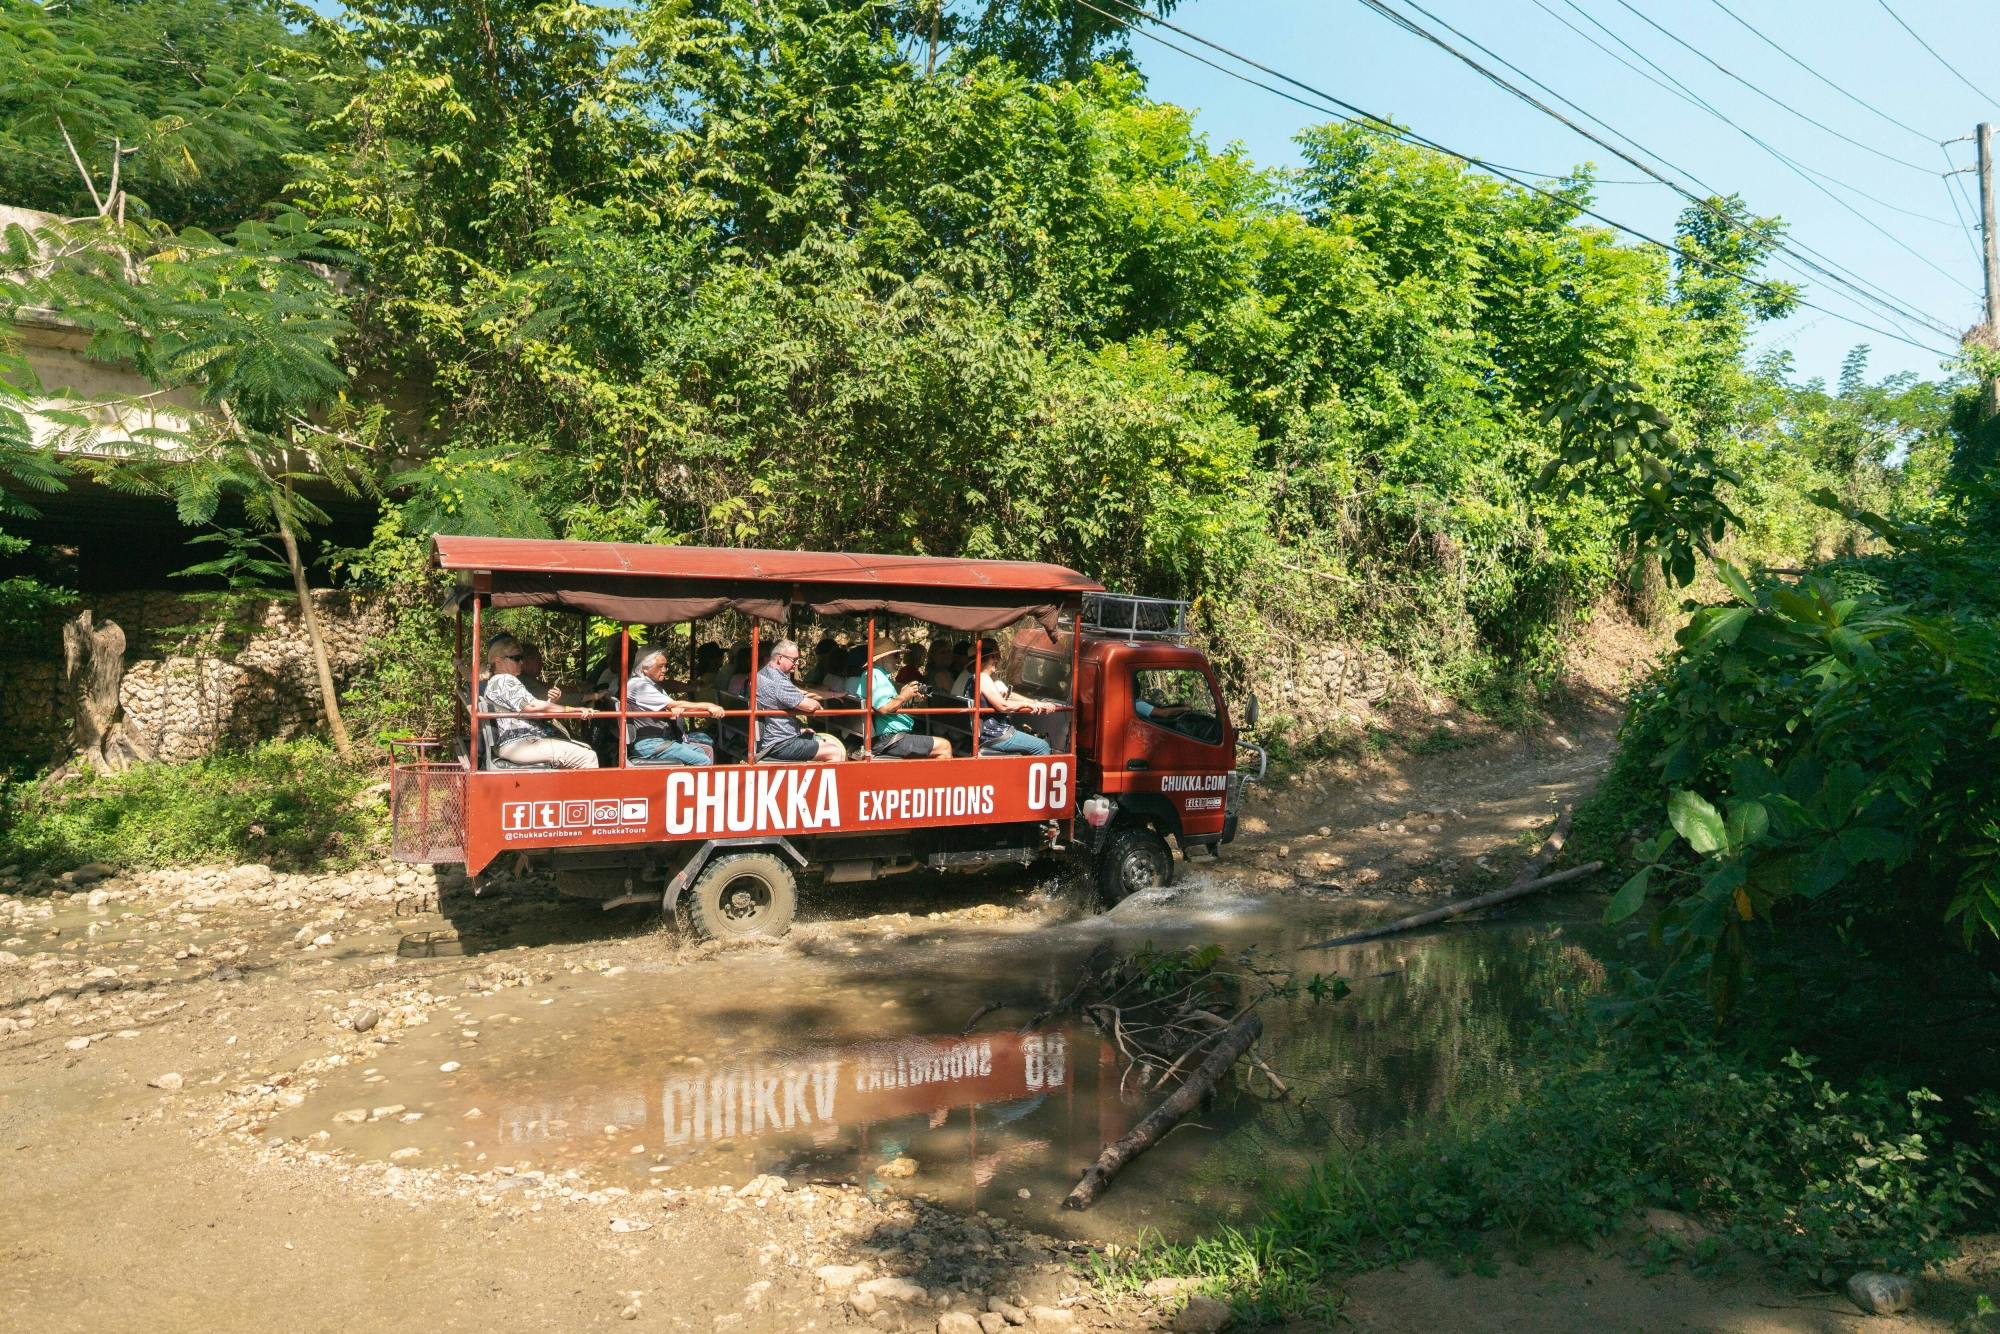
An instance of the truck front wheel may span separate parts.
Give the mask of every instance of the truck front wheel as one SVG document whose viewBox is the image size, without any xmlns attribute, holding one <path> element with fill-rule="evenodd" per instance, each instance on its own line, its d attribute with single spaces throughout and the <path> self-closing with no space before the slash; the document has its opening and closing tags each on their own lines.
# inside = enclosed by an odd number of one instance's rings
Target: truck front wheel
<svg viewBox="0 0 2000 1334">
<path fill-rule="evenodd" d="M 1099 883 L 1107 906 L 1114 905 L 1135 892 L 1167 885 L 1171 882 L 1173 871 L 1172 854 L 1166 842 L 1149 828 L 1126 828 L 1112 834 L 1099 860 Z"/>
<path fill-rule="evenodd" d="M 759 851 L 717 857 L 706 866 L 688 890 L 684 906 L 690 927 L 704 939 L 722 940 L 783 936 L 791 925 L 797 905 L 796 879 L 791 869 L 778 854 Z"/>
</svg>

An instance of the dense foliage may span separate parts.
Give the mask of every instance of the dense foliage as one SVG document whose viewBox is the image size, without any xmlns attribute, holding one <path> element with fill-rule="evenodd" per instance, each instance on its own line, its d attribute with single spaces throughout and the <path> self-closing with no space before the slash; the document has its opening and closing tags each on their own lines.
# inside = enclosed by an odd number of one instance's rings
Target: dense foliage
<svg viewBox="0 0 2000 1334">
<path fill-rule="evenodd" d="M 1646 1054 L 1612 1039 L 1553 1053 L 1542 1076 L 1517 1100 L 1424 1135 L 1376 1143 L 1331 1158 L 1304 1182 L 1278 1192 L 1265 1217 L 1246 1230 L 1226 1229 L 1193 1244 L 1149 1246 L 1104 1276 L 1133 1288 L 1156 1276 L 1184 1277 L 1269 1314 L 1327 1314 L 1338 1307 L 1338 1276 L 1420 1257 L 1475 1257 L 1495 1246 L 1594 1241 L 1625 1228 L 1641 1209 L 1688 1211 L 1719 1225 L 1719 1237 L 1690 1250 L 1665 1242 L 1663 1258 L 1714 1264 L 1727 1242 L 1804 1282 L 1831 1287 L 1859 1268 L 1916 1273 L 1954 1253 L 1954 1234 L 1990 1216 L 1992 1183 L 2000 1166 L 1988 1143 L 2000 1105 L 1982 1103 L 1983 1132 L 1949 1134 L 1933 1096 L 1866 1081 L 1838 1088 L 1800 1057 L 1769 1066 L 1706 1043 Z"/>
<path fill-rule="evenodd" d="M 49 93 L 0 111 L 0 196 L 85 215 L 111 207 L 106 163 L 117 160 L 142 236 L 119 235 L 118 252 L 176 256 L 182 227 L 250 221 L 338 246 L 348 280 L 271 319 L 342 331 L 343 377 L 389 411 L 348 440 L 397 495 L 407 537 L 448 530 L 994 555 L 1059 560 L 1139 590 L 1192 596 L 1232 665 L 1260 656 L 1274 636 L 1329 633 L 1392 645 L 1433 684 L 1464 689 L 1504 666 L 1548 667 L 1589 604 L 1650 549 L 1682 580 L 1693 572 L 1689 533 L 1742 514 L 1770 554 L 1791 557 L 1801 481 L 1848 486 L 1850 473 L 1801 478 L 1785 427 L 1745 427 L 1747 406 L 1791 395 L 1780 369 L 1744 366 L 1748 330 L 1791 306 L 1785 285 L 1748 282 L 1781 230 L 1730 199 L 1688 210 L 1679 265 L 1582 220 L 1590 172 L 1526 191 L 1375 131 L 1329 123 L 1302 133 L 1303 167 L 1277 172 L 1203 140 L 1183 110 L 1147 98 L 1115 24 L 1069 4 L 1022 0 L 963 14 L 892 0 L 705 0 L 677 5 L 363 0 L 320 15 L 241 0 L 9 3 L 0 9 L 0 72 Z"/>
</svg>

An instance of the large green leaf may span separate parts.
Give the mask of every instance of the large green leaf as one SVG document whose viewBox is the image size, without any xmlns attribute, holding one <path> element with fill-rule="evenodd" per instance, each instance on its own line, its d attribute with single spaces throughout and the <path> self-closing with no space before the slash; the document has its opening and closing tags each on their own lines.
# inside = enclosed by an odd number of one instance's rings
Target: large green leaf
<svg viewBox="0 0 2000 1334">
<path fill-rule="evenodd" d="M 1697 853 L 1707 855 L 1722 851 L 1728 843 L 1725 821 L 1712 804 L 1700 795 L 1684 789 L 1675 791 L 1669 796 L 1668 809 L 1670 822 Z"/>
</svg>

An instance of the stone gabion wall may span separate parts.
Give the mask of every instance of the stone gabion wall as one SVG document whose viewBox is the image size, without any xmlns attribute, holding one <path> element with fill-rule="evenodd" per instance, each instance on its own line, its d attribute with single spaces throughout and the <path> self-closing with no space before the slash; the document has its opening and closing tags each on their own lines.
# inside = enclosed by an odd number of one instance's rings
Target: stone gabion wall
<svg viewBox="0 0 2000 1334">
<path fill-rule="evenodd" d="M 1275 720 L 1281 716 L 1292 721 L 1302 735 L 1316 734 L 1342 722 L 1363 717 L 1391 691 L 1394 665 L 1387 655 L 1325 642 L 1293 642 L 1275 656 L 1254 665 L 1248 676 L 1248 689 L 1256 693 L 1266 716 Z"/>
<path fill-rule="evenodd" d="M 97 594 L 84 600 L 100 621 L 116 621 L 127 635 L 127 670 L 120 693 L 128 728 L 162 760 L 184 762 L 225 746 L 299 735 L 323 724 L 317 679 L 304 626 L 293 598 L 275 597 L 223 604 L 162 591 Z M 5 749 L 31 760 L 45 760 L 60 749 L 69 727 L 62 692 L 60 624 L 55 624 L 9 660 L 0 660 L 0 724 L 6 727 Z M 351 679 L 386 622 L 379 606 L 343 591 L 314 591 L 315 606 L 337 683 Z"/>
</svg>

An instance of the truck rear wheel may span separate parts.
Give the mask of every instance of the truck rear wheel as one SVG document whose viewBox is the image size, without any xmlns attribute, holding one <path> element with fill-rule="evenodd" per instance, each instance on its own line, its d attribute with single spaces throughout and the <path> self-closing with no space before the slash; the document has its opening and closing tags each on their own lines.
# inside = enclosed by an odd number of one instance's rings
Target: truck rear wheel
<svg viewBox="0 0 2000 1334">
<path fill-rule="evenodd" d="M 1172 854 L 1166 843 L 1157 833 L 1147 828 L 1126 828 L 1112 834 L 1100 858 L 1098 871 L 1100 888 L 1107 905 L 1114 905 L 1134 893 L 1171 884 L 1173 869 Z"/>
<path fill-rule="evenodd" d="M 718 857 L 709 862 L 688 890 L 685 907 L 690 927 L 704 939 L 725 940 L 782 936 L 790 927 L 797 905 L 796 879 L 789 865 L 776 853 L 757 851 Z"/>
</svg>

